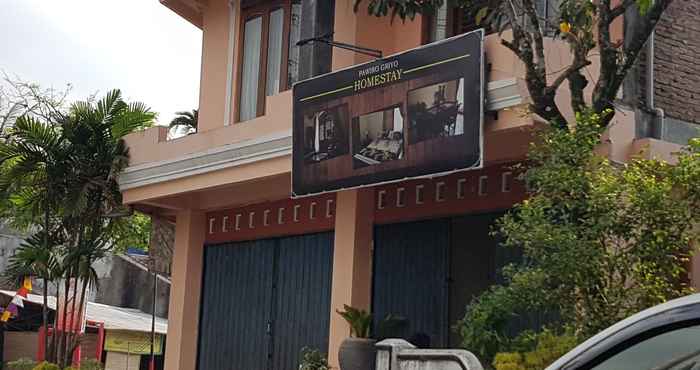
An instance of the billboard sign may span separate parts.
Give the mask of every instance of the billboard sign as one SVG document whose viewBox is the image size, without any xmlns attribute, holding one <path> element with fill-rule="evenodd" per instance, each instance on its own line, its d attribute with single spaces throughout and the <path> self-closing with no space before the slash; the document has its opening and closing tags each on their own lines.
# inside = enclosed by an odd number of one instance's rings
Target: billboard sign
<svg viewBox="0 0 700 370">
<path fill-rule="evenodd" d="M 483 82 L 483 29 L 398 54 L 300 82 L 294 85 L 293 122 L 293 148 L 292 191 L 294 196 L 301 196 L 469 169 L 482 168 Z"/>
<path fill-rule="evenodd" d="M 150 354 L 151 344 L 151 333 L 131 331 L 107 330 L 105 339 L 104 348 L 105 351 L 119 352 L 144 355 Z M 163 337 L 160 333 L 155 335 L 154 350 L 154 355 L 162 355 L 162 349 Z"/>
</svg>

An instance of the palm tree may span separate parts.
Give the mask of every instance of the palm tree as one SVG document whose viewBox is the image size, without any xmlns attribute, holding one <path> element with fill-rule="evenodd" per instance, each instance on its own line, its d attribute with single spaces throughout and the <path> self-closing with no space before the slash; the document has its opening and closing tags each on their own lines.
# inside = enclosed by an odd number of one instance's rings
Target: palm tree
<svg viewBox="0 0 700 370">
<path fill-rule="evenodd" d="M 119 90 L 110 91 L 102 100 L 95 103 L 90 101 L 74 103 L 69 110 L 66 121 L 62 126 L 62 135 L 69 144 L 71 149 L 70 167 L 72 175 L 66 181 L 66 197 L 62 208 L 61 223 L 66 232 L 69 249 L 65 263 L 68 268 L 67 277 L 75 279 L 76 283 L 80 281 L 80 293 L 74 288 L 72 300 L 74 306 L 79 301 L 78 311 L 82 310 L 89 282 L 96 283 L 96 275 L 92 267 L 93 263 L 104 256 L 113 245 L 109 242 L 112 230 L 116 227 L 119 215 L 124 215 L 121 195 L 117 181 L 118 176 L 128 164 L 129 158 L 128 149 L 123 139 L 125 135 L 153 124 L 156 115 L 141 103 L 126 104 L 123 100 Z M 64 333 L 65 337 L 59 355 L 59 365 L 66 365 L 79 339 L 78 333 Z M 69 327 L 73 326 L 72 319 Z M 66 297 L 66 302 L 71 298 Z"/>
<path fill-rule="evenodd" d="M 175 117 L 170 123 L 168 128 L 173 129 L 176 131 L 180 130 L 182 133 L 187 134 L 196 133 L 198 128 L 198 109 L 194 109 L 191 111 L 182 111 L 176 112 L 177 117 Z"/>
<path fill-rule="evenodd" d="M 51 122 L 41 122 L 32 118 L 20 117 L 6 141 L 0 143 L 0 193 L 5 201 L 2 205 L 9 205 L 21 215 L 29 215 L 33 225 L 41 225 L 43 232 L 34 237 L 44 239 L 42 244 L 34 243 L 16 262 L 16 271 L 63 280 L 63 298 L 66 303 L 72 298 L 73 310 L 80 294 L 78 310 L 82 310 L 88 283 L 96 281 L 92 264 L 111 248 L 109 237 L 122 207 L 117 177 L 128 164 L 129 156 L 128 149 L 123 139 L 125 135 L 153 124 L 156 115 L 141 103 L 126 104 L 119 90 L 112 90 L 100 101 L 75 102 L 67 112 Z M 55 317 L 54 328 L 62 318 L 63 330 L 53 336 L 51 348 L 52 360 L 63 367 L 68 362 L 79 338 L 79 333 L 68 333 L 65 308 L 61 318 Z M 51 275 L 41 269 L 49 260 L 54 261 L 61 276 Z M 80 291 L 73 289 L 72 297 L 68 296 L 72 280 L 82 282 Z M 44 296 L 44 324 L 47 328 L 47 292 L 45 283 Z"/>
<path fill-rule="evenodd" d="M 31 240 L 33 247 L 26 250 L 26 261 L 17 263 L 24 263 L 28 273 L 37 273 L 39 277 L 47 277 L 40 266 L 47 263 L 52 250 L 51 235 L 58 207 L 57 199 L 64 189 L 62 182 L 66 174 L 69 150 L 58 126 L 53 122 L 43 122 L 28 116 L 20 116 L 6 139 L 0 143 L 0 194 L 4 200 L 3 204 L 12 208 L 12 212 L 16 217 L 37 220 L 34 225 L 41 225 L 42 232 L 38 234 L 43 238 L 42 252 L 37 248 L 37 240 Z M 43 292 L 42 323 L 46 329 L 48 323 L 48 283 L 45 279 Z M 62 116 L 56 115 L 57 120 L 62 120 Z M 49 342 L 44 337 L 44 346 Z"/>
</svg>

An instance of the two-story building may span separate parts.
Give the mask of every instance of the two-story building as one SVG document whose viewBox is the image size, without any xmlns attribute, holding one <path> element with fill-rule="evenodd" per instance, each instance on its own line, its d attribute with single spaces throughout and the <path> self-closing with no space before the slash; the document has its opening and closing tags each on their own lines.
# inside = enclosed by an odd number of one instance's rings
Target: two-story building
<svg viewBox="0 0 700 370">
<path fill-rule="evenodd" d="M 165 369 L 236 370 L 296 369 L 301 347 L 317 348 L 328 354 L 330 363 L 336 367 L 338 347 L 350 329 L 336 312 L 346 304 L 369 310 L 378 318 L 392 312 L 408 319 L 401 335 L 426 334 L 435 348 L 460 344 L 449 328 L 460 318 L 469 299 L 499 280 L 497 268 L 518 258 L 512 251 L 500 249 L 490 231 L 495 219 L 525 197 L 525 186 L 515 178 L 509 166 L 523 160 L 537 119 L 527 112 L 528 95 L 523 83 L 524 68 L 494 33 L 484 36 L 483 166 L 479 169 L 292 198 L 292 86 L 295 82 L 371 61 L 370 56 L 317 42 L 296 46 L 300 40 L 332 33 L 335 41 L 380 50 L 386 55 L 407 51 L 436 40 L 477 29 L 462 13 L 445 9 L 433 16 L 402 22 L 353 12 L 354 0 L 161 0 L 162 4 L 203 30 L 202 65 L 198 133 L 168 141 L 166 128 L 156 127 L 127 137 L 132 162 L 119 181 L 125 202 L 160 219 L 176 223 Z M 645 134 L 654 123 L 647 119 L 643 131 L 636 122 L 635 108 L 616 115 L 602 150 L 614 160 L 624 161 L 644 147 L 649 155 L 667 155 L 679 145 Z M 571 60 L 568 46 L 551 38 L 546 41 L 549 70 L 558 71 Z M 408 108 L 399 102 L 393 114 L 403 116 Z M 568 102 L 568 90 L 563 85 L 557 98 Z M 369 106 L 353 113 L 361 116 L 375 112 Z M 445 86 L 432 93 L 444 101 Z M 394 132 L 406 126 L 393 122 Z M 318 150 L 320 140 L 308 142 Z M 595 76 L 597 64 L 587 69 Z M 623 33 L 622 21 L 616 32 Z"/>
</svg>

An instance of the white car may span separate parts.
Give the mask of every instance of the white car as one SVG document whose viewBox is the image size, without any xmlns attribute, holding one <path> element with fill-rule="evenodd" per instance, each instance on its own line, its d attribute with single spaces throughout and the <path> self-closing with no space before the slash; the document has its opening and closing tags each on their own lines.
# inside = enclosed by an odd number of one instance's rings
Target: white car
<svg viewBox="0 0 700 370">
<path fill-rule="evenodd" d="M 700 370 L 700 294 L 694 294 L 653 307 L 632 316 L 606 329 L 578 346 L 549 366 L 546 370 Z"/>
</svg>

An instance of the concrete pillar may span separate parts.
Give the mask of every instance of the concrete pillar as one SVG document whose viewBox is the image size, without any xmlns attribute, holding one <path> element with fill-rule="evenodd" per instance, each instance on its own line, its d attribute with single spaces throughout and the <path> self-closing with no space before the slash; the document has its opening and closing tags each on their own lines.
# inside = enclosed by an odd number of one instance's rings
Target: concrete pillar
<svg viewBox="0 0 700 370">
<path fill-rule="evenodd" d="M 335 310 L 342 310 L 345 304 L 364 309 L 369 310 L 371 301 L 371 284 L 373 229 L 374 213 L 374 193 L 372 189 L 356 189 L 338 192 L 336 202 L 335 233 L 332 282 L 330 327 L 328 355 L 330 366 L 338 368 L 338 350 L 341 343 L 349 334 L 349 326 Z"/>
<path fill-rule="evenodd" d="M 190 210 L 177 212 L 176 221 L 175 238 L 171 279 L 172 283 L 170 296 L 167 339 L 167 345 L 165 355 L 165 370 L 194 370 L 196 366 L 200 293 L 203 257 L 203 247 L 206 227 L 204 213 Z"/>
</svg>

